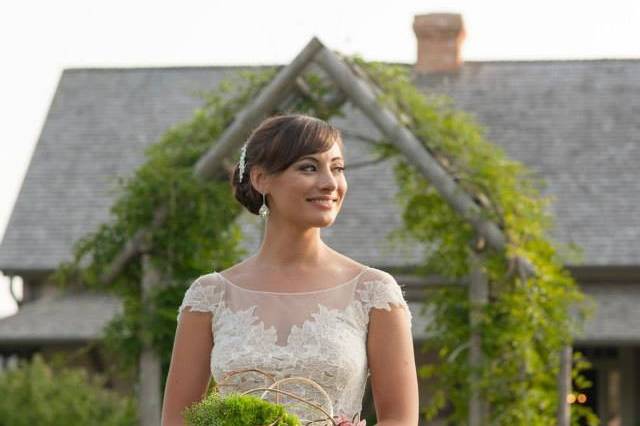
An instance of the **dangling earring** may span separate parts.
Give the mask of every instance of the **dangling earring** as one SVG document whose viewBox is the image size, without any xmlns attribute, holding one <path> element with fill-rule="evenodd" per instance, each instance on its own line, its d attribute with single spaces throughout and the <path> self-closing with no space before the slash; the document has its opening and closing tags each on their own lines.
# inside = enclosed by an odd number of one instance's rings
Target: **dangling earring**
<svg viewBox="0 0 640 426">
<path fill-rule="evenodd" d="M 264 221 L 266 221 L 270 213 L 270 211 L 267 205 L 266 204 L 266 197 L 265 193 L 262 193 L 263 199 L 263 203 L 259 210 L 259 215 L 261 216 Z"/>
</svg>

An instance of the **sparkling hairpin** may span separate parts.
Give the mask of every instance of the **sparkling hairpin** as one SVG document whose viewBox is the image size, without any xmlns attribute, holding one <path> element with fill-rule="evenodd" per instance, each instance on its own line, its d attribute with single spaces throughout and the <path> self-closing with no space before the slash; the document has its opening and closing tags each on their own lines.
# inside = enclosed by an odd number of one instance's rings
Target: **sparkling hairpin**
<svg viewBox="0 0 640 426">
<path fill-rule="evenodd" d="M 245 159 L 246 155 L 247 143 L 245 143 L 241 149 L 241 154 L 239 162 L 239 182 L 241 183 L 242 181 L 245 169 L 246 163 Z"/>
</svg>

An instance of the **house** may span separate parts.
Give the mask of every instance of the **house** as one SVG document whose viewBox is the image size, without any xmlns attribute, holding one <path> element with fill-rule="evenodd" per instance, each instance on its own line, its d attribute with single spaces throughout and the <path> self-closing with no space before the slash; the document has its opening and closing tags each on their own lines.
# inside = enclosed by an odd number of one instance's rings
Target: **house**
<svg viewBox="0 0 640 426">
<path fill-rule="evenodd" d="M 551 235 L 558 242 L 577 245 L 585 251 L 582 261 L 566 264 L 584 291 L 596 299 L 598 311 L 581 336 L 576 336 L 575 349 L 585 353 L 594 366 L 587 374 L 595 382 L 582 403 L 593 407 L 605 424 L 616 417 L 626 426 L 640 418 L 640 247 L 640 213 L 634 195 L 640 193 L 640 118 L 640 59 L 512 61 L 463 61 L 460 49 L 466 34 L 459 14 L 417 15 L 414 23 L 418 53 L 416 63 L 400 64 L 413 70 L 413 83 L 424 92 L 450 95 L 458 108 L 473 114 L 487 130 L 487 137 L 506 151 L 509 156 L 526 164 L 548 182 L 542 193 L 556 197 L 552 209 L 557 223 Z M 38 350 L 47 353 L 74 350 L 95 339 L 101 329 L 122 307 L 110 296 L 75 291 L 60 293 L 48 282 L 48 274 L 70 256 L 73 242 L 109 218 L 109 208 L 115 196 L 110 191 L 117 176 L 126 177 L 144 161 L 143 151 L 175 123 L 186 120 L 201 103 L 193 93 L 214 88 L 223 78 L 252 66 L 68 69 L 63 72 L 0 248 L 0 269 L 6 277 L 20 276 L 25 283 L 18 313 L 0 320 L 0 357 L 27 357 Z M 400 224 L 399 210 L 394 201 L 396 188 L 390 161 L 349 168 L 349 193 L 334 225 L 322 231 L 327 244 L 361 262 L 390 271 L 404 287 L 413 313 L 417 363 L 430 355 L 419 352 L 427 317 L 420 312 L 424 289 L 439 282 L 424 282 L 410 273 L 424 254 L 421 247 L 392 245 L 385 236 Z M 353 135 L 375 137 L 379 134 L 363 114 L 346 103 L 344 118 L 336 118 L 332 123 L 345 130 L 346 164 L 366 162 L 373 159 L 366 141 Z M 245 247 L 250 253 L 258 247 L 260 231 L 258 218 L 247 213 L 239 218 L 246 235 Z M 105 361 L 98 353 L 89 353 L 83 363 L 98 372 Z M 424 383 L 420 396 L 426 405 L 428 386 Z"/>
</svg>

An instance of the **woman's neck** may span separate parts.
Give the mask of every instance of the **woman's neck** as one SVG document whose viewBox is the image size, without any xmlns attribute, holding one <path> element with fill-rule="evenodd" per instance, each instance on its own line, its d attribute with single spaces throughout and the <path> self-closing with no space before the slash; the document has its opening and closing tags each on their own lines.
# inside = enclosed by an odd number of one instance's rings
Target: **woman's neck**
<svg viewBox="0 0 640 426">
<path fill-rule="evenodd" d="M 320 236 L 320 228 L 316 227 L 302 229 L 291 226 L 275 226 L 268 223 L 266 227 L 263 240 L 259 249 L 254 258 L 255 263 L 267 269 L 285 269 L 293 267 L 297 269 L 313 268 L 327 261 L 330 249 L 322 240 Z"/>
</svg>

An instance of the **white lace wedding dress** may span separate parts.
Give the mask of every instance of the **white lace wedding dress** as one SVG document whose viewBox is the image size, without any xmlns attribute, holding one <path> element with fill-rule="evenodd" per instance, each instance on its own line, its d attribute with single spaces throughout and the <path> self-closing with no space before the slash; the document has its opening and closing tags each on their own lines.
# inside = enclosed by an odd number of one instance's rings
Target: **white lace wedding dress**
<svg viewBox="0 0 640 426">
<path fill-rule="evenodd" d="M 351 419 L 356 413 L 360 414 L 367 380 L 369 375 L 366 345 L 370 309 L 392 309 L 395 305 L 404 308 L 411 328 L 411 315 L 402 290 L 392 275 L 382 270 L 367 266 L 356 276 L 348 281 L 326 289 L 300 292 L 271 292 L 241 287 L 216 272 L 203 275 L 194 280 L 186 292 L 178 313 L 178 321 L 183 310 L 211 312 L 214 343 L 211 355 L 211 373 L 216 383 L 220 383 L 227 372 L 238 369 L 257 368 L 273 374 L 276 380 L 293 376 L 304 376 L 320 384 L 331 399 L 330 404 L 316 388 L 300 384 L 279 388 L 313 400 L 329 411 L 331 406 L 334 416 L 344 415 Z M 253 393 L 273 402 L 285 403 L 289 410 L 302 418 L 303 422 L 324 417 L 319 411 L 281 394 L 276 401 L 276 393 Z M 219 389 L 222 394 L 268 385 L 263 376 L 239 376 L 234 386 Z"/>
</svg>

